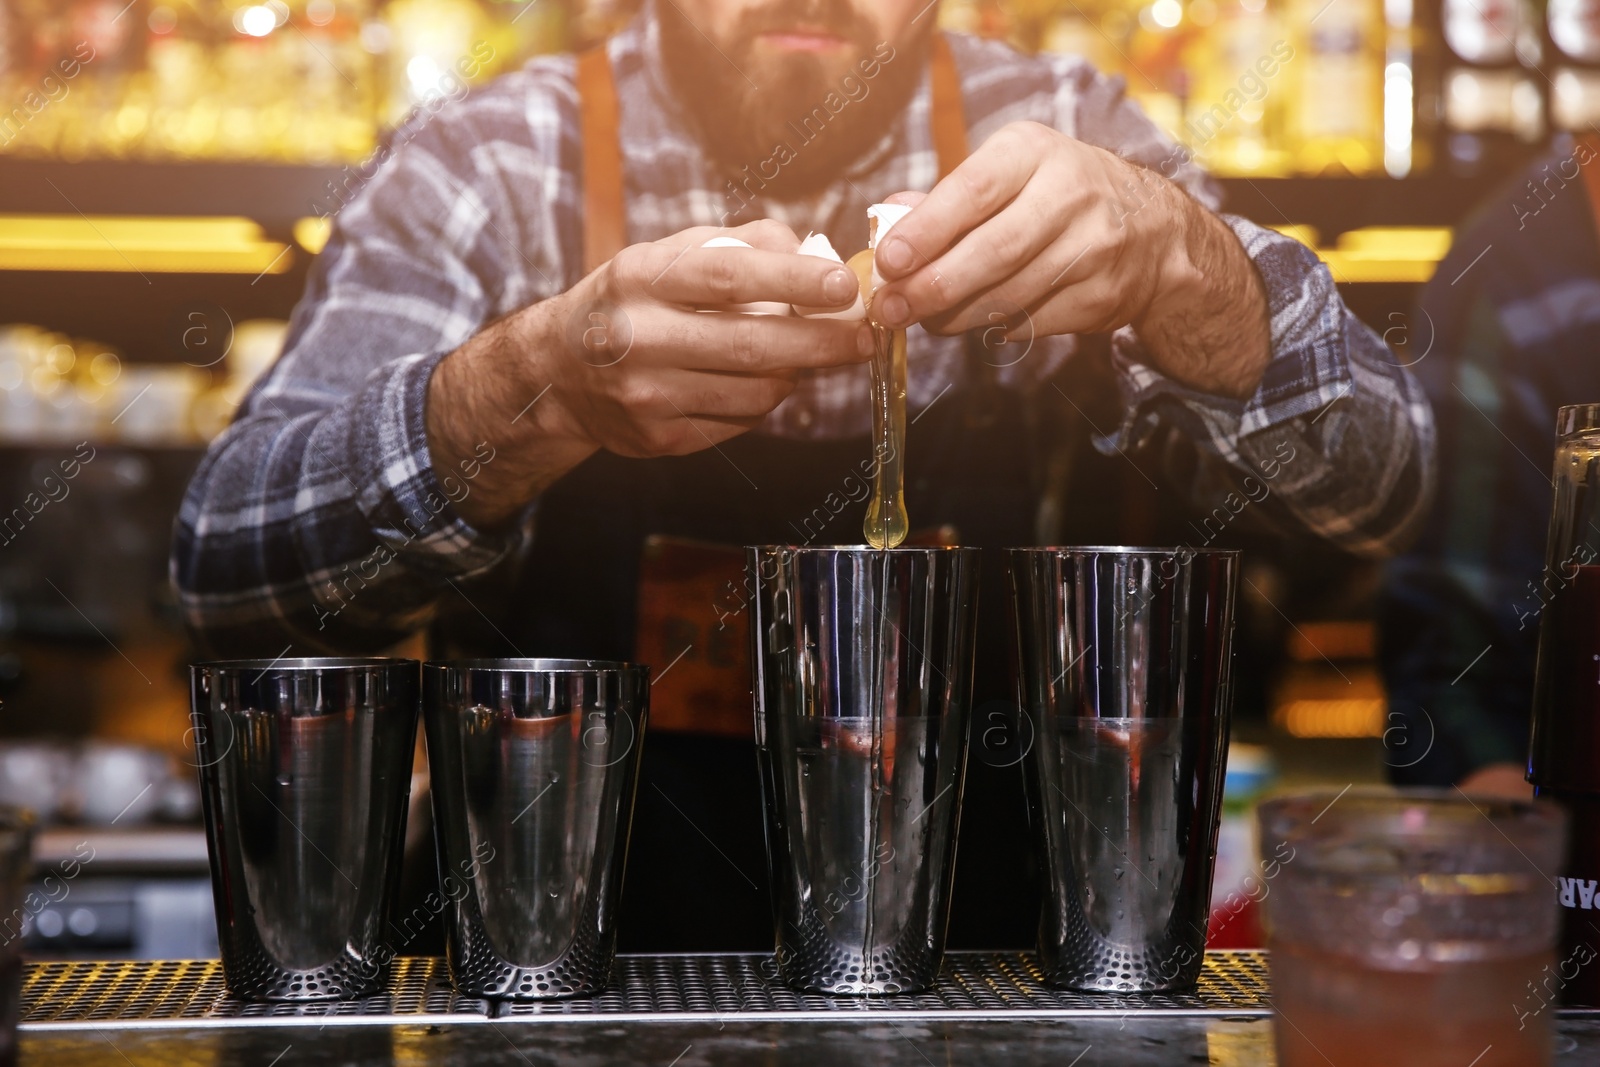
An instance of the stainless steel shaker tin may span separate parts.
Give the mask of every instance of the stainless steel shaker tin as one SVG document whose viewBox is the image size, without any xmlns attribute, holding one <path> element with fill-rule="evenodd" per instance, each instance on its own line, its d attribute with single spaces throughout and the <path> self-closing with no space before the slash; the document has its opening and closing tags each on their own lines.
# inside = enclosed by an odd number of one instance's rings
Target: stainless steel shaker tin
<svg viewBox="0 0 1600 1067">
<path fill-rule="evenodd" d="M 1007 551 L 1018 699 L 1035 739 L 1024 764 L 1031 814 L 1039 838 L 1044 901 L 1039 936 L 1041 966 L 1054 984 L 1087 991 L 1149 992 L 1189 987 L 1197 979 L 1203 960 L 1232 696 L 1232 642 L 1238 570 L 1237 551 L 1084 547 L 1021 549 Z"/>
<path fill-rule="evenodd" d="M 649 699 L 648 667 L 618 662 L 550 659 L 506 659 L 433 663 L 424 665 L 424 716 L 431 773 L 442 904 L 452 982 L 464 993 L 492 998 L 533 999 L 597 993 L 609 979 L 617 935 L 616 923 Z"/>
<path fill-rule="evenodd" d="M 930 986 L 942 961 L 965 765 L 977 596 L 977 550 L 956 548 L 748 548 L 747 562 L 756 593 L 751 629 L 758 758 L 761 773 L 779 969 L 787 984 L 808 991 L 856 994 L 904 992 Z"/>
<path fill-rule="evenodd" d="M 313 658 L 199 663 L 191 667 L 192 722 L 209 848 L 221 955 L 229 989 L 245 1000 L 310 1000 L 357 997 L 380 991 L 395 953 L 390 920 L 399 880 L 418 708 L 418 666 L 415 661 L 374 658 Z"/>
</svg>

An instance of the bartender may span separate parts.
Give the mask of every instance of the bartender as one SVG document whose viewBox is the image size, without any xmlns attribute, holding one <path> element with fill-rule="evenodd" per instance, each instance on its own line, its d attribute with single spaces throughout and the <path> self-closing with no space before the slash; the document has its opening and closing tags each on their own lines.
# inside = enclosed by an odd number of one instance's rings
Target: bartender
<svg viewBox="0 0 1600 1067">
<path fill-rule="evenodd" d="M 937 4 L 921 0 L 675 0 L 651 4 L 603 47 L 579 56 L 540 57 L 458 102 L 415 114 L 362 174 L 297 307 L 285 350 L 196 471 L 177 525 L 172 569 L 189 625 L 208 654 L 270 656 L 383 651 L 426 629 L 432 654 L 648 658 L 656 673 L 620 930 L 625 949 L 754 949 L 771 946 L 735 545 L 858 543 L 868 467 L 870 329 L 861 323 L 741 312 L 739 305 L 848 307 L 858 283 L 844 266 L 794 252 L 812 230 L 846 255 L 867 245 L 866 208 L 878 201 L 916 205 L 879 247 L 875 318 L 909 331 L 907 496 L 914 536 L 986 547 L 1110 538 L 1125 517 L 1085 473 L 1101 455 L 1122 482 L 1164 487 L 1155 497 L 1377 556 L 1398 548 L 1427 506 L 1432 486 L 1432 417 L 1422 393 L 1374 333 L 1351 316 L 1315 255 L 1291 239 L 1215 210 L 1219 197 L 1190 158 L 1082 58 L 1020 55 L 1004 45 L 936 31 Z M 1017 760 L 977 749 L 962 823 L 951 945 L 1028 945 L 1037 915 Z M 1007 692 L 997 552 L 987 553 L 975 698 L 981 712 Z M 753 246 L 702 248 L 718 235 Z"/>
</svg>

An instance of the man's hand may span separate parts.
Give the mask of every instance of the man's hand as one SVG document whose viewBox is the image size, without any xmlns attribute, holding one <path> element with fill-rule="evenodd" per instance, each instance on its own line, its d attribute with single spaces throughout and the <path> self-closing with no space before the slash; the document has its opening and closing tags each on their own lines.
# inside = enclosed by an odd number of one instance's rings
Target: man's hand
<svg viewBox="0 0 1600 1067">
<path fill-rule="evenodd" d="M 887 283 L 875 298 L 874 315 L 888 326 L 919 322 L 934 333 L 955 333 L 1004 321 L 1014 335 L 1029 328 L 1036 335 L 1106 331 L 1132 324 L 1161 372 L 1201 390 L 1242 398 L 1252 394 L 1271 354 L 1263 284 L 1236 237 L 1223 222 L 1162 176 L 1043 125 L 1021 121 L 1003 127 L 927 195 L 901 194 L 893 199 L 916 207 L 880 244 L 875 263 Z"/>
<path fill-rule="evenodd" d="M 874 351 L 870 327 L 858 323 L 706 310 L 759 301 L 844 308 L 855 298 L 859 283 L 847 268 L 815 257 L 794 255 L 800 241 L 787 226 L 764 220 L 731 230 L 695 227 L 658 242 L 630 246 L 567 292 L 509 316 L 488 327 L 442 361 L 430 384 L 426 417 L 434 469 L 450 470 L 487 439 L 499 457 L 475 479 L 472 493 L 456 508 L 474 526 L 491 526 L 510 517 L 555 480 L 600 448 L 633 457 L 681 455 L 710 447 L 755 427 L 793 390 L 800 371 L 866 361 Z M 753 248 L 700 248 L 712 236 L 735 236 Z"/>
<path fill-rule="evenodd" d="M 1464 794 L 1526 800 L 1533 797 L 1533 788 L 1526 778 L 1526 768 L 1523 764 L 1503 763 L 1494 763 L 1479 768 L 1459 782 L 1458 787 Z"/>
</svg>

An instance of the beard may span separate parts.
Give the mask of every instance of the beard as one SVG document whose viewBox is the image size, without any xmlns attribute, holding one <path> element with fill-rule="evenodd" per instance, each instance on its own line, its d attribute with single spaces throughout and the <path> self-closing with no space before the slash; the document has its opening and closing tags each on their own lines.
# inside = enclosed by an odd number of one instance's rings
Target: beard
<svg viewBox="0 0 1600 1067">
<path fill-rule="evenodd" d="M 713 163 L 729 178 L 758 176 L 757 191 L 780 200 L 798 199 L 826 188 L 879 141 L 909 102 L 919 81 L 935 19 L 904 41 L 883 41 L 858 15 L 849 0 L 779 0 L 746 13 L 726 40 L 709 40 L 671 0 L 657 4 L 664 64 L 671 87 L 691 118 L 698 138 Z M 802 26 L 825 26 L 848 43 L 832 55 L 800 53 L 757 58 L 758 35 Z"/>
</svg>

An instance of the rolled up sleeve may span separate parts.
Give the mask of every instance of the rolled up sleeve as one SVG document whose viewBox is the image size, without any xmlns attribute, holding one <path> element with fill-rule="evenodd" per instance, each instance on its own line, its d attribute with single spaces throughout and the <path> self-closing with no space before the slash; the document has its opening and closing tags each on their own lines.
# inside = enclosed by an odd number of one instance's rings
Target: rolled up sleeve
<svg viewBox="0 0 1600 1067">
<path fill-rule="evenodd" d="M 283 644 L 314 652 L 373 650 L 392 645 L 426 623 L 452 582 L 492 568 L 518 547 L 523 527 L 504 533 L 480 532 L 462 519 L 454 507 L 470 493 L 476 468 L 445 472 L 436 470 L 428 453 L 424 416 L 428 381 L 442 354 L 405 357 L 375 370 L 359 390 L 328 407 L 312 406 L 269 387 L 253 396 L 249 413 L 218 440 L 196 475 L 177 522 L 173 575 L 187 624 L 213 654 L 276 655 Z M 484 447 L 471 464 L 494 462 L 493 447 Z"/>
<path fill-rule="evenodd" d="M 1116 431 L 1095 440 L 1104 452 L 1141 450 L 1167 426 L 1176 426 L 1227 481 L 1269 478 L 1278 518 L 1356 554 L 1382 558 L 1403 548 L 1425 517 L 1434 490 L 1434 438 L 1432 412 L 1420 386 L 1377 334 L 1357 319 L 1342 302 L 1327 268 L 1312 251 L 1290 238 L 1237 217 L 1224 215 L 1254 264 L 1264 284 L 1270 319 L 1271 358 L 1255 392 L 1243 401 L 1192 389 L 1154 370 L 1136 333 L 1129 327 L 1113 337 L 1113 360 L 1124 402 L 1124 417 Z"/>
</svg>

